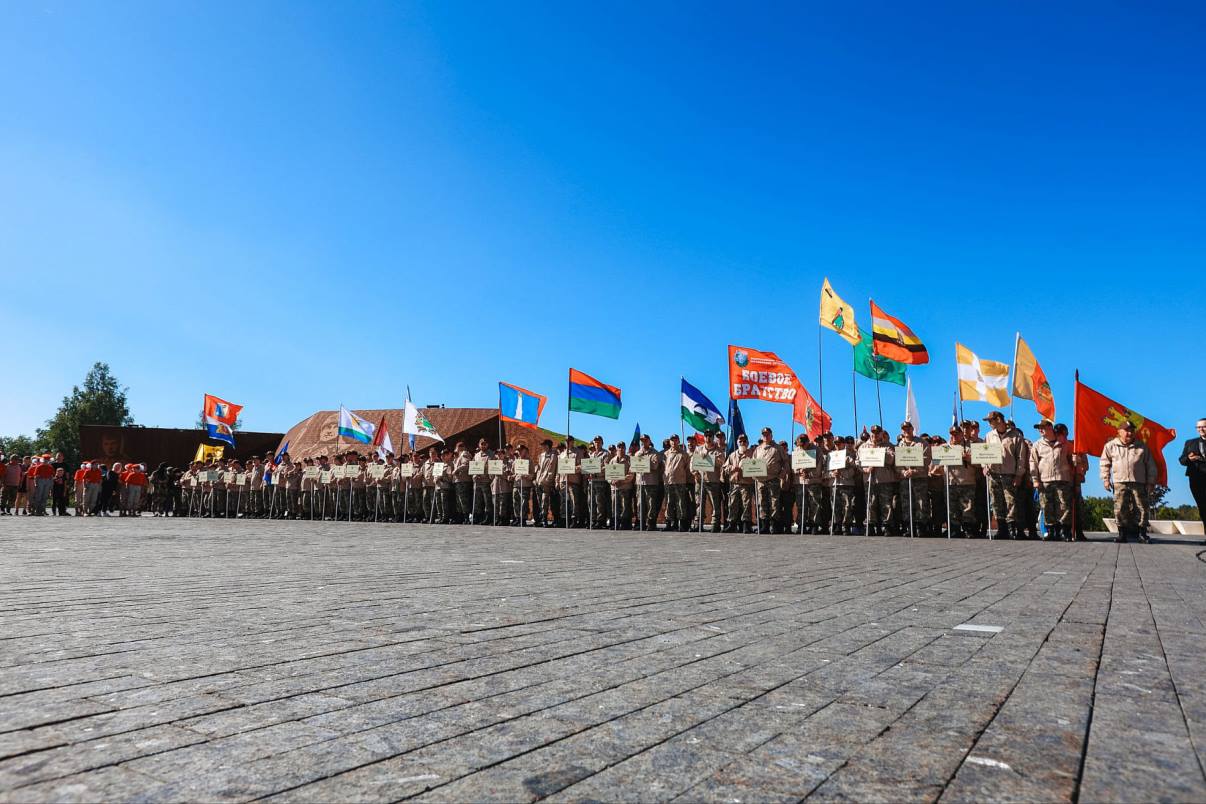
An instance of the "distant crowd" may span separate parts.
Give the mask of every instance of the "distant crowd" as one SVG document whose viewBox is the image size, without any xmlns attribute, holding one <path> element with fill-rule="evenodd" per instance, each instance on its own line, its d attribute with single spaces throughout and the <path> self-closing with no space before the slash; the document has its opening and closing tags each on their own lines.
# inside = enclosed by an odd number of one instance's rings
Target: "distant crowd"
<svg viewBox="0 0 1206 804">
<path fill-rule="evenodd" d="M 915 433 L 905 421 L 895 439 L 877 425 L 857 436 L 798 436 L 791 447 L 765 427 L 756 445 L 740 434 L 730 450 L 722 433 L 696 437 L 685 445 L 675 433 L 656 446 L 647 434 L 632 444 L 543 440 L 533 449 L 521 442 L 494 449 L 483 439 L 472 449 L 462 441 L 411 454 L 367 454 L 352 450 L 295 461 L 288 453 L 247 460 L 220 460 L 177 468 L 161 464 L 149 473 L 143 464 L 86 462 L 69 473 L 61 454 L 9 458 L 3 465 L 3 514 L 67 515 L 69 497 L 77 501 L 75 516 L 155 516 L 370 521 L 607 529 L 907 536 L 1083 540 L 1086 519 L 1081 493 L 1088 461 L 1073 453 L 1066 426 L 1045 420 L 1035 426 L 1039 436 L 1030 441 L 998 411 L 987 416 L 988 432 L 981 438 L 979 422 L 968 420 L 951 427 L 947 437 Z M 1101 479 L 1114 496 L 1121 538 L 1147 539 L 1148 498 L 1156 482 L 1156 462 L 1128 422 L 1102 452 Z"/>
</svg>

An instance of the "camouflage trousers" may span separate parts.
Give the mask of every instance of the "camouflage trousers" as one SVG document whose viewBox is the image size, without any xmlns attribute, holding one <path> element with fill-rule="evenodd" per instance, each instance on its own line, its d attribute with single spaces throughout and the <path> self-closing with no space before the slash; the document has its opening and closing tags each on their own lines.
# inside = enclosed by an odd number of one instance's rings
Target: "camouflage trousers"
<svg viewBox="0 0 1206 804">
<path fill-rule="evenodd" d="M 854 526 L 862 512 L 858 510 L 857 501 L 857 488 L 853 486 L 847 486 L 839 485 L 834 488 L 833 511 L 833 520 L 836 525 L 848 527 Z"/>
<path fill-rule="evenodd" d="M 999 523 L 1006 522 L 1012 526 L 1020 526 L 1022 522 L 1020 510 L 1018 502 L 1020 487 L 1015 485 L 1011 477 L 1002 477 L 993 475 L 989 479 L 993 510 Z"/>
<path fill-rule="evenodd" d="M 927 479 L 923 478 L 903 479 L 899 482 L 899 495 L 902 526 L 905 532 L 909 533 L 910 497 L 911 503 L 912 522 L 915 532 L 927 526 L 931 519 L 931 509 L 928 483 Z"/>
<path fill-rule="evenodd" d="M 593 515 L 593 527 L 597 529 L 606 528 L 610 519 L 611 511 L 611 486 L 606 480 L 592 480 L 589 484 L 589 495 L 588 505 Z"/>
<path fill-rule="evenodd" d="M 951 485 L 950 487 L 950 515 L 952 531 L 956 531 L 961 526 L 966 532 L 978 531 L 978 519 L 975 505 L 976 485 Z"/>
<path fill-rule="evenodd" d="M 804 508 L 802 519 L 805 523 L 811 525 L 815 528 L 829 527 L 831 518 L 830 509 L 830 488 L 823 483 L 809 483 L 804 485 Z"/>
<path fill-rule="evenodd" d="M 894 524 L 897 510 L 896 487 L 894 483 L 877 483 L 869 486 L 868 524 L 881 525 L 889 525 Z"/>
<path fill-rule="evenodd" d="M 512 491 L 512 506 L 514 510 L 514 517 L 522 528 L 527 525 L 527 521 L 531 513 L 531 505 L 533 494 L 533 487 L 517 487 Z"/>
<path fill-rule="evenodd" d="M 729 524 L 734 525 L 749 522 L 753 498 L 753 487 L 749 484 L 732 483 L 730 491 L 728 504 Z"/>
<path fill-rule="evenodd" d="M 562 520 L 561 503 L 560 496 L 552 486 L 546 488 L 537 486 L 535 490 L 535 506 L 534 517 L 536 526 L 542 526 L 549 522 L 548 515 L 552 514 L 552 521 L 559 524 Z"/>
<path fill-rule="evenodd" d="M 615 503 L 614 520 L 618 523 L 618 527 L 625 529 L 630 529 L 633 521 L 634 495 L 633 486 L 615 488 Z"/>
<path fill-rule="evenodd" d="M 1052 525 L 1071 526 L 1073 514 L 1073 501 L 1072 484 L 1067 481 L 1053 481 L 1044 483 L 1039 491 L 1041 508 L 1048 528 Z"/>
<path fill-rule="evenodd" d="M 489 486 L 482 484 L 474 484 L 473 488 L 472 511 L 472 522 L 476 525 L 493 522 L 494 515 L 493 504 L 494 506 L 493 495 Z"/>
<path fill-rule="evenodd" d="M 722 520 L 724 492 L 722 483 L 704 483 L 703 494 L 699 502 L 699 520 L 705 521 L 710 506 L 711 519 L 710 524 L 713 530 L 719 529 Z"/>
<path fill-rule="evenodd" d="M 694 514 L 694 504 L 690 493 L 691 489 L 689 484 L 666 484 L 667 507 L 666 520 L 667 527 L 677 527 L 685 530 L 690 529 L 690 524 Z"/>
<path fill-rule="evenodd" d="M 758 483 L 758 518 L 774 522 L 779 518 L 781 506 L 780 482 L 776 479 Z"/>
<path fill-rule="evenodd" d="M 1114 512 L 1119 528 L 1139 528 L 1146 527 L 1148 523 L 1148 498 L 1146 486 L 1139 483 L 1114 483 Z"/>
</svg>

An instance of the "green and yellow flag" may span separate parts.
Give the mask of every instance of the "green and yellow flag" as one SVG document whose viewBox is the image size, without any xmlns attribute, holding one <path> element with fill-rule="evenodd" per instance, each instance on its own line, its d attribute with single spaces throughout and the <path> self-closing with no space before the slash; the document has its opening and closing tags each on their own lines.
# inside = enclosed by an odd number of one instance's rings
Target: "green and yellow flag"
<svg viewBox="0 0 1206 804">
<path fill-rule="evenodd" d="M 863 333 L 859 343 L 853 348 L 854 364 L 854 370 L 866 377 L 903 386 L 906 384 L 906 365 L 874 353 L 872 343 L 872 337 L 870 333 Z"/>
<path fill-rule="evenodd" d="M 826 277 L 823 283 L 820 302 L 819 321 L 820 325 L 837 333 L 855 347 L 860 343 L 860 331 L 855 320 L 853 309 L 836 295 Z"/>
</svg>

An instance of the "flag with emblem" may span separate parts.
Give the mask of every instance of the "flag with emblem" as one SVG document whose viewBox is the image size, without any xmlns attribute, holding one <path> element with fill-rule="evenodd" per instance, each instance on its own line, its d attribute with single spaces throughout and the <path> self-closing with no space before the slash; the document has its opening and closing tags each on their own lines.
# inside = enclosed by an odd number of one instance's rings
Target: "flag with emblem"
<svg viewBox="0 0 1206 804">
<path fill-rule="evenodd" d="M 1157 465 L 1160 485 L 1167 485 L 1167 467 L 1163 454 L 1164 447 L 1176 437 L 1176 429 L 1166 428 L 1089 387 L 1081 383 L 1076 377 L 1073 430 L 1075 453 L 1100 456 L 1105 444 L 1116 436 L 1120 426 L 1128 421 L 1135 425 L 1135 437 L 1147 445 Z"/>
<path fill-rule="evenodd" d="M 1038 412 L 1042 417 L 1054 421 L 1056 409 L 1050 384 L 1029 347 L 1018 332 L 1016 336 L 1012 391 L 1014 397 L 1033 401 Z"/>
<path fill-rule="evenodd" d="M 547 400 L 545 396 L 505 382 L 499 382 L 499 409 L 500 419 L 505 422 L 512 422 L 531 429 L 537 429 L 540 416 Z"/>
<path fill-rule="evenodd" d="M 801 383 L 797 382 L 797 392 L 793 400 L 793 420 L 804 427 L 808 436 L 814 439 L 823 433 L 831 430 L 831 418 L 820 406 Z"/>
<path fill-rule="evenodd" d="M 339 437 L 347 438 L 360 443 L 371 444 L 376 427 L 370 422 L 342 405 L 339 412 L 338 429 Z"/>
<path fill-rule="evenodd" d="M 444 441 L 427 416 L 418 409 L 408 397 L 405 402 L 403 425 L 403 433 L 412 436 L 412 451 L 414 447 L 413 437 L 421 436 L 440 441 Z"/>
<path fill-rule="evenodd" d="M 860 341 L 860 331 L 856 323 L 853 308 L 841 299 L 834 291 L 826 277 L 823 282 L 820 301 L 819 318 L 820 325 L 837 333 L 852 345 L 857 345 Z"/>
</svg>

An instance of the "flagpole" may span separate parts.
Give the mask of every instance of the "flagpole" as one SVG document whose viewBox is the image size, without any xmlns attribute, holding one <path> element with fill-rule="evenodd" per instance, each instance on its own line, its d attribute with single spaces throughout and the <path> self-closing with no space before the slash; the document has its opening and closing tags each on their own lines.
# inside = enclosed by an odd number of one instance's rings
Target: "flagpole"
<svg viewBox="0 0 1206 804">
<path fill-rule="evenodd" d="M 858 433 L 857 393 L 856 376 L 852 363 L 852 394 L 853 404 L 854 424 L 853 433 L 856 437 Z"/>
<path fill-rule="evenodd" d="M 882 408 L 882 402 L 880 390 L 880 382 L 877 370 L 876 384 L 879 424 L 881 428 L 883 427 Z"/>
<path fill-rule="evenodd" d="M 498 428 L 499 432 L 498 449 L 503 450 L 503 425 L 501 409 L 501 384 L 499 387 L 499 405 Z"/>
<path fill-rule="evenodd" d="M 1020 331 L 1015 331 L 1015 348 L 1010 376 L 1010 419 L 1014 420 L 1014 380 L 1016 380 L 1017 360 L 1018 350 L 1020 338 Z"/>
<path fill-rule="evenodd" d="M 684 448 L 686 444 L 685 431 L 685 422 L 682 415 L 681 409 L 682 384 L 685 380 L 684 376 L 680 375 L 680 437 Z"/>
<path fill-rule="evenodd" d="M 818 325 L 818 379 L 819 405 L 824 411 L 823 396 L 823 383 L 822 360 L 822 334 L 823 328 Z"/>
</svg>

